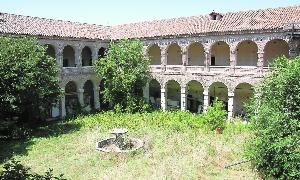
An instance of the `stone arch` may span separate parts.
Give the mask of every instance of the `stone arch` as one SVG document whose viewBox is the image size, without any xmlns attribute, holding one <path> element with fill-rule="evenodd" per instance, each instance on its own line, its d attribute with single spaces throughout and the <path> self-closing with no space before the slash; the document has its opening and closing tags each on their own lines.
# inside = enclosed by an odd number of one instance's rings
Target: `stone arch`
<svg viewBox="0 0 300 180">
<path fill-rule="evenodd" d="M 203 86 L 199 81 L 195 80 L 192 80 L 187 83 L 187 110 L 194 113 L 199 113 L 203 111 L 203 98 L 204 100 L 203 94 L 204 90 Z"/>
<path fill-rule="evenodd" d="M 229 66 L 230 64 L 230 47 L 226 42 L 222 41 L 219 41 L 212 44 L 210 52 L 211 52 L 211 56 L 210 65 L 213 66 Z"/>
<path fill-rule="evenodd" d="M 156 44 L 152 44 L 154 45 L 151 45 L 148 47 L 147 54 L 149 57 L 151 61 L 151 65 L 161 65 L 161 51 L 160 47 Z"/>
<path fill-rule="evenodd" d="M 160 83 L 156 79 L 152 79 L 149 83 L 149 100 L 152 105 L 157 108 L 160 108 L 161 106 L 161 87 Z"/>
<path fill-rule="evenodd" d="M 235 116 L 245 117 L 246 111 L 246 103 L 248 103 L 252 97 L 253 97 L 254 93 L 253 85 L 249 84 L 250 83 L 242 82 L 244 83 L 240 83 L 235 87 L 234 91 L 233 110 L 234 117 Z"/>
<path fill-rule="evenodd" d="M 105 57 L 105 56 L 107 49 L 103 47 L 102 47 L 98 50 L 98 54 L 97 52 L 99 58 L 101 58 Z"/>
<path fill-rule="evenodd" d="M 167 48 L 167 65 L 182 65 L 182 53 L 181 48 L 178 44 L 174 43 L 172 44 L 170 44 Z"/>
<path fill-rule="evenodd" d="M 74 67 L 76 66 L 75 59 L 75 52 L 73 48 L 69 45 L 68 45 L 64 47 L 63 52 L 63 67 Z"/>
<path fill-rule="evenodd" d="M 217 81 L 210 84 L 209 89 L 209 104 L 213 104 L 211 103 L 217 98 L 224 103 L 225 109 L 228 110 L 228 87 L 223 82 Z"/>
<path fill-rule="evenodd" d="M 168 80 L 166 84 L 166 88 L 167 96 L 166 94 L 167 109 L 179 109 L 181 104 L 180 102 L 181 100 L 181 90 L 180 83 L 174 80 Z"/>
<path fill-rule="evenodd" d="M 205 52 L 204 47 L 201 43 L 196 42 L 192 43 L 187 47 L 188 53 L 188 65 L 193 66 L 204 66 L 205 57 L 204 50 Z"/>
<path fill-rule="evenodd" d="M 256 66 L 257 64 L 258 56 L 257 51 L 258 53 L 258 48 L 257 44 L 253 41 L 249 40 L 245 40 L 240 42 L 239 43 L 236 48 L 237 54 L 237 66 Z"/>
<path fill-rule="evenodd" d="M 87 46 L 85 46 L 82 50 L 81 54 L 82 60 L 82 66 L 92 66 L 92 53 L 91 49 Z"/>
<path fill-rule="evenodd" d="M 281 39 L 274 39 L 267 42 L 264 48 L 264 66 L 268 66 L 271 63 L 278 57 L 283 55 L 287 57 L 289 57 L 289 48 L 288 44 L 285 40 Z"/>
<path fill-rule="evenodd" d="M 46 46 L 46 54 L 51 57 L 55 59 L 56 59 L 56 54 L 55 47 L 52 45 L 48 44 L 44 45 Z"/>
<path fill-rule="evenodd" d="M 79 107 L 79 103 L 77 89 L 77 84 L 73 81 L 69 81 L 65 86 L 65 103 L 66 113 L 69 114 L 75 114 Z"/>
<path fill-rule="evenodd" d="M 90 110 L 95 108 L 94 95 L 94 85 L 92 81 L 91 80 L 88 80 L 84 83 L 83 87 L 84 93 L 83 91 L 84 105 L 85 110 L 89 112 Z"/>
</svg>

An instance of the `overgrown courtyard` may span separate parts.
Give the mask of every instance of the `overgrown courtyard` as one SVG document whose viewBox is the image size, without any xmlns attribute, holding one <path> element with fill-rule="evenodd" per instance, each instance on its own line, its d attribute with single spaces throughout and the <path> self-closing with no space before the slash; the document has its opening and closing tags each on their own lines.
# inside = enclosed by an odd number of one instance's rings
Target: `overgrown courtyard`
<svg viewBox="0 0 300 180">
<path fill-rule="evenodd" d="M 201 116 L 185 112 L 159 112 L 136 114 L 124 114 L 109 112 L 99 114 L 79 117 L 68 121 L 51 123 L 46 123 L 34 130 L 33 136 L 26 140 L 5 142 L 1 142 L 1 163 L 2 165 L 10 158 L 14 157 L 26 166 L 31 167 L 34 172 L 41 173 L 45 172 L 49 168 L 54 168 L 54 174 L 64 173 L 64 178 L 71 179 L 112 179 L 116 178 L 127 179 L 139 178 L 144 179 L 163 179 L 167 178 L 174 179 L 239 179 L 243 178 L 252 179 L 258 179 L 257 173 L 252 171 L 248 162 L 244 164 L 225 169 L 224 166 L 242 159 L 243 149 L 242 145 L 251 132 L 246 125 L 239 123 L 228 123 L 222 135 L 205 129 Z M 107 154 L 95 150 L 95 143 L 98 141 L 108 137 L 107 131 L 115 127 L 124 127 L 129 129 L 129 136 L 136 137 L 142 139 L 145 143 L 144 149 L 128 154 Z"/>
</svg>

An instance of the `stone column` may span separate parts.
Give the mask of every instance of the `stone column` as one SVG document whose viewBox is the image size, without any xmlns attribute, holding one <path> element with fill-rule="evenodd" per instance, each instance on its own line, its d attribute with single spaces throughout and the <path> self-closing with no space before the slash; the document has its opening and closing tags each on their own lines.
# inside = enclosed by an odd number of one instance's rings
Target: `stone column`
<svg viewBox="0 0 300 180">
<path fill-rule="evenodd" d="M 234 49 L 230 51 L 230 73 L 234 74 L 235 72 L 235 68 L 237 61 L 237 51 Z"/>
<path fill-rule="evenodd" d="M 94 47 L 92 50 L 92 63 L 94 63 L 98 58 L 98 54 L 99 48 L 98 47 Z"/>
<path fill-rule="evenodd" d="M 61 44 L 60 43 L 56 49 L 56 55 L 55 53 L 56 58 L 56 61 L 59 66 L 59 67 L 63 67 L 63 52 L 64 46 Z"/>
<path fill-rule="evenodd" d="M 146 83 L 145 87 L 143 87 L 143 97 L 147 100 L 145 101 L 149 102 L 149 84 L 147 81 L 147 85 Z"/>
<path fill-rule="evenodd" d="M 76 45 L 75 52 L 75 63 L 76 67 L 82 67 L 82 58 L 81 54 L 82 50 L 82 46 L 80 45 Z"/>
<path fill-rule="evenodd" d="M 182 87 L 181 90 L 181 111 L 185 111 L 187 107 L 186 101 L 187 101 L 186 91 L 186 87 Z"/>
<path fill-rule="evenodd" d="M 161 107 L 163 111 L 165 111 L 167 106 L 166 103 L 166 101 L 167 93 L 165 88 L 161 88 Z"/>
<path fill-rule="evenodd" d="M 264 52 L 262 51 L 258 51 L 257 55 L 258 53 L 258 58 L 257 65 L 258 71 L 261 75 L 263 73 L 264 61 Z"/>
<path fill-rule="evenodd" d="M 65 99 L 65 95 L 63 95 L 61 99 L 60 106 L 60 115 L 62 119 L 66 117 L 66 110 Z"/>
<path fill-rule="evenodd" d="M 78 99 L 81 106 L 84 107 L 84 96 L 83 92 L 84 94 L 84 89 L 80 88 L 80 90 L 79 88 L 77 92 L 78 94 Z"/>
<path fill-rule="evenodd" d="M 209 50 L 205 50 L 204 54 L 205 52 L 205 59 L 204 66 L 205 66 L 204 70 L 209 72 L 210 70 L 210 64 L 211 58 L 211 54 Z"/>
<path fill-rule="evenodd" d="M 183 47 L 182 50 L 182 73 L 184 74 L 186 71 L 186 67 L 188 64 L 188 58 L 187 60 L 188 56 L 186 47 Z"/>
<path fill-rule="evenodd" d="M 297 50 L 296 52 L 297 46 L 297 42 L 295 40 L 291 39 L 288 43 L 289 49 L 289 57 L 291 58 L 295 58 L 297 55 Z"/>
<path fill-rule="evenodd" d="M 167 51 L 166 47 L 162 47 L 161 50 L 161 71 L 164 72 L 166 71 L 167 57 L 167 52 L 165 51 Z"/>
<path fill-rule="evenodd" d="M 233 106 L 234 98 L 234 93 L 232 92 L 228 92 L 228 118 L 229 120 L 233 118 L 233 114 L 234 104 Z"/>
<path fill-rule="evenodd" d="M 92 90 L 94 91 L 94 108 L 98 110 L 100 109 L 100 102 L 99 95 L 100 87 L 96 87 Z"/>
<path fill-rule="evenodd" d="M 207 112 L 207 111 L 209 104 L 209 90 L 207 89 L 206 88 L 203 92 L 204 99 L 203 104 L 203 112 Z"/>
</svg>

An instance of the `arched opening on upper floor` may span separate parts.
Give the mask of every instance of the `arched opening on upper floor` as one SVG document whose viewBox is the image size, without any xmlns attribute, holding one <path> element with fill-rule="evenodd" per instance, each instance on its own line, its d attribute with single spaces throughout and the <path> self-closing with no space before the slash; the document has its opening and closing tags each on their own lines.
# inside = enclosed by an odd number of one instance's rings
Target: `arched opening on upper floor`
<svg viewBox="0 0 300 180">
<path fill-rule="evenodd" d="M 158 108 L 162 107 L 161 106 L 161 87 L 158 81 L 154 79 L 152 79 L 149 83 L 149 100 L 153 107 Z"/>
<path fill-rule="evenodd" d="M 155 44 L 153 46 L 152 44 L 148 51 L 148 55 L 151 61 L 151 65 L 161 65 L 161 50 L 159 46 Z"/>
<path fill-rule="evenodd" d="M 173 80 L 169 80 L 171 81 L 168 81 L 166 87 L 167 85 L 166 93 L 167 91 L 167 109 L 180 109 L 181 102 L 180 104 L 181 96 L 181 92 L 180 85 L 177 81 Z"/>
<path fill-rule="evenodd" d="M 56 54 L 55 49 L 52 45 L 48 44 L 46 44 L 46 55 L 47 55 L 55 59 L 56 59 Z"/>
<path fill-rule="evenodd" d="M 69 46 L 65 46 L 63 50 L 63 67 L 74 67 L 76 66 L 75 59 L 75 54 L 74 50 L 71 46 L 67 45 Z"/>
<path fill-rule="evenodd" d="M 229 66 L 230 64 L 230 49 L 229 45 L 225 42 L 221 41 L 214 43 L 212 47 L 211 48 L 211 58 L 210 65 L 213 66 Z"/>
<path fill-rule="evenodd" d="M 102 79 L 99 85 L 99 95 L 100 109 L 104 110 L 108 110 L 109 108 L 109 102 L 105 101 L 104 95 L 105 83 L 105 79 Z"/>
<path fill-rule="evenodd" d="M 187 97 L 187 110 L 194 113 L 201 113 L 203 110 L 203 95 L 204 89 L 201 83 L 195 80 L 191 80 L 187 85 L 187 92 L 188 90 Z"/>
<path fill-rule="evenodd" d="M 98 58 L 104 58 L 106 53 L 106 48 L 102 47 L 98 50 Z"/>
<path fill-rule="evenodd" d="M 83 48 L 81 53 L 82 61 L 82 66 L 92 66 L 92 53 L 89 47 L 87 47 L 87 46 Z"/>
<path fill-rule="evenodd" d="M 202 44 L 198 43 L 192 43 L 188 48 L 188 65 L 193 66 L 204 66 L 205 56 L 204 52 L 204 48 Z"/>
<path fill-rule="evenodd" d="M 245 117 L 246 111 L 246 104 L 249 103 L 250 99 L 252 98 L 254 94 L 254 90 L 252 85 L 247 83 L 240 83 L 235 89 L 234 93 L 233 110 L 235 116 L 239 116 L 243 118 Z"/>
<path fill-rule="evenodd" d="M 84 91 L 84 107 L 83 107 L 85 111 L 89 112 L 93 109 L 95 108 L 94 97 L 94 91 L 93 84 L 91 80 L 87 80 L 89 81 L 86 81 L 83 87 Z"/>
<path fill-rule="evenodd" d="M 167 65 L 182 65 L 182 55 L 180 46 L 177 44 L 172 44 L 168 47 L 167 52 Z"/>
<path fill-rule="evenodd" d="M 258 49 L 257 45 L 255 42 L 248 40 L 240 42 L 238 46 L 237 47 L 237 66 L 257 66 L 258 54 L 257 55 Z"/>
<path fill-rule="evenodd" d="M 217 98 L 218 100 L 223 102 L 224 104 L 225 109 L 228 111 L 228 89 L 226 85 L 224 83 L 220 82 L 214 82 L 214 83 L 210 85 L 209 90 L 209 104 L 212 104 L 215 99 Z"/>
<path fill-rule="evenodd" d="M 289 50 L 288 43 L 285 41 L 281 39 L 275 39 L 270 41 L 265 45 L 264 52 L 264 65 L 265 67 L 270 65 L 276 58 L 285 55 L 283 56 L 289 57 Z"/>
<path fill-rule="evenodd" d="M 71 115 L 76 113 L 79 109 L 80 107 L 78 99 L 77 86 L 75 82 L 71 81 L 67 83 L 65 87 L 65 106 L 67 115 Z"/>
</svg>

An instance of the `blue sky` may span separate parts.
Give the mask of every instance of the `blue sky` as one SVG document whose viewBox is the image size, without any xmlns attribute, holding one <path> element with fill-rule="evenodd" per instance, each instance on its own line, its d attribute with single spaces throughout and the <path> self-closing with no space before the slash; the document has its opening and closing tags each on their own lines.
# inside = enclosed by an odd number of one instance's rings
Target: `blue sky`
<svg viewBox="0 0 300 180">
<path fill-rule="evenodd" d="M 300 0 L 253 0 L 249 1 L 235 0 L 205 0 L 207 1 L 201 0 L 46 0 L 0 0 L 0 12 L 4 12 L 9 13 L 48 18 L 66 20 L 89 23 L 107 25 L 113 25 L 134 22 L 169 18 L 187 16 L 207 14 L 214 10 L 217 12 L 233 12 L 254 9 L 258 9 L 289 6 L 300 5 Z"/>
</svg>

